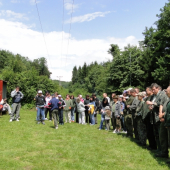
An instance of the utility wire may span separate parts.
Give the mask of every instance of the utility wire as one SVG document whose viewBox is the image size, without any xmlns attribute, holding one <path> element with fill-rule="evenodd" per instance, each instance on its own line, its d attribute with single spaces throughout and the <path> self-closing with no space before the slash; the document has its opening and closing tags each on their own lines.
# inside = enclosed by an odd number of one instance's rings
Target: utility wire
<svg viewBox="0 0 170 170">
<path fill-rule="evenodd" d="M 62 23 L 62 36 L 61 49 L 61 65 L 62 67 L 62 62 L 63 48 L 63 39 L 64 25 L 64 14 L 65 16 L 64 11 L 64 7 L 65 3 L 64 0 L 63 1 L 63 10 Z"/>
<path fill-rule="evenodd" d="M 69 46 L 71 34 L 71 30 L 72 20 L 73 11 L 74 5 L 74 0 L 73 0 L 72 5 L 72 10 L 71 14 L 70 23 L 69 36 L 68 41 L 67 52 L 65 65 L 66 67 L 68 55 Z"/>
<path fill-rule="evenodd" d="M 48 50 L 47 45 L 45 38 L 44 32 L 43 29 L 41 20 L 39 12 L 38 7 L 37 1 L 35 0 L 35 3 L 36 7 L 39 20 L 41 28 L 41 29 L 43 36 L 44 41 L 47 53 L 47 54 L 49 61 L 51 67 L 51 64 Z"/>
</svg>

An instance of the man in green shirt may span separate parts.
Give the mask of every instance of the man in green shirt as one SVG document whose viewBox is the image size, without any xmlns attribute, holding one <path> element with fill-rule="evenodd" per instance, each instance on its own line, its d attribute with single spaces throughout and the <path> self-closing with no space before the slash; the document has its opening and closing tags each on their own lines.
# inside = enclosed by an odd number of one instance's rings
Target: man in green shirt
<svg viewBox="0 0 170 170">
<path fill-rule="evenodd" d="M 167 97 L 165 93 L 165 92 L 160 90 L 160 86 L 158 84 L 154 83 L 151 86 L 154 96 L 152 101 L 147 101 L 147 103 L 149 106 L 149 108 L 151 111 L 153 122 L 154 132 L 156 140 L 157 146 L 157 150 L 159 154 L 161 151 L 161 147 L 159 138 L 160 128 L 160 123 L 161 123 L 159 119 L 159 115 L 160 111 L 162 114 L 162 108 L 165 102 Z"/>
<path fill-rule="evenodd" d="M 131 89 L 133 90 L 128 91 L 129 97 L 130 95 L 129 99 L 125 102 L 124 117 L 125 115 L 125 123 L 127 130 L 127 137 L 133 137 L 133 121 L 132 114 L 129 108 L 131 107 L 129 106 L 131 106 L 136 95 L 136 93 L 135 89 Z"/>
<path fill-rule="evenodd" d="M 161 149 L 162 149 L 161 153 L 156 155 L 156 157 L 167 158 L 169 157 L 168 146 L 168 128 L 166 127 L 170 126 L 168 124 L 168 118 L 170 111 L 170 101 L 169 103 L 170 99 L 169 101 L 170 95 L 170 87 L 168 87 L 166 91 L 167 95 L 167 97 L 166 101 L 163 106 L 162 112 L 159 113 L 160 123 L 161 121 L 160 126 L 160 139 Z"/>
</svg>

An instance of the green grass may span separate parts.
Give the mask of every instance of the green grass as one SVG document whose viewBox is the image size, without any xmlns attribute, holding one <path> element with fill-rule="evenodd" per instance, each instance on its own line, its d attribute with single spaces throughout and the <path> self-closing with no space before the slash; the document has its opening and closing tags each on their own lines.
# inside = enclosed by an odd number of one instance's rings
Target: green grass
<svg viewBox="0 0 170 170">
<path fill-rule="evenodd" d="M 35 123 L 36 111 L 21 110 L 21 120 L 18 122 L 9 122 L 9 115 L 3 115 L 0 119 L 0 170 L 14 170 L 12 169 L 21 170 L 61 170 L 65 169 L 74 170 L 129 170 L 133 169 L 136 170 L 168 170 L 169 168 L 166 164 L 166 159 L 155 158 L 153 153 L 145 149 L 140 147 L 134 142 L 129 139 L 122 137 L 122 135 L 113 134 L 104 130 L 100 131 L 96 128 L 100 125 L 91 126 L 87 125 L 80 125 L 76 123 L 66 124 L 63 126 L 59 126 L 59 130 L 53 129 L 53 123 L 47 120 L 45 125 Z M 97 119 L 100 120 L 100 115 Z"/>
</svg>

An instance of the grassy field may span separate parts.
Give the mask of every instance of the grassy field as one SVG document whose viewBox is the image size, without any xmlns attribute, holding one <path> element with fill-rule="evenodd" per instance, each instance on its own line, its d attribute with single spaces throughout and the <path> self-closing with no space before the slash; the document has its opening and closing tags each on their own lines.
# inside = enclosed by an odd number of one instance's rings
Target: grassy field
<svg viewBox="0 0 170 170">
<path fill-rule="evenodd" d="M 99 125 L 92 126 L 86 125 L 80 125 L 75 123 L 67 124 L 60 126 L 58 130 L 54 129 L 52 122 L 46 120 L 46 125 L 38 124 L 35 123 L 36 111 L 21 110 L 21 120 L 18 122 L 9 122 L 9 115 L 3 115 L 0 119 L 0 170 L 13 170 L 11 169 L 20 170 L 61 170 L 65 169 L 74 170 L 113 170 L 126 170 L 130 169 L 139 170 L 168 170 L 169 168 L 166 164 L 167 159 L 155 158 L 153 153 L 139 146 L 133 141 L 122 136 L 103 130 L 100 131 L 97 129 Z"/>
</svg>

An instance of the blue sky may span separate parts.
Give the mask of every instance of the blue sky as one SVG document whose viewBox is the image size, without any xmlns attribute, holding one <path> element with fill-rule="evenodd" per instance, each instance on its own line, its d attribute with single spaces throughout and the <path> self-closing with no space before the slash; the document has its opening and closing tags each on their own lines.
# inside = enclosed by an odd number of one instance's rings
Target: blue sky
<svg viewBox="0 0 170 170">
<path fill-rule="evenodd" d="M 96 60 L 99 62 L 104 61 L 110 56 L 106 53 L 111 43 L 118 44 L 122 48 L 129 43 L 133 45 L 137 45 L 139 40 L 143 39 L 142 33 L 146 27 L 152 26 L 157 19 L 156 14 L 160 14 L 160 10 L 169 0 L 88 0 L 84 1 L 80 0 L 75 0 L 74 3 L 72 17 L 71 34 L 69 34 L 71 12 L 72 10 L 72 0 L 64 0 L 64 32 L 62 33 L 63 0 L 37 0 L 38 7 L 41 19 L 47 45 L 47 51 L 43 38 L 34 0 L 0 0 L 0 48 L 8 50 L 14 53 L 19 53 L 30 58 L 32 60 L 42 56 L 46 57 L 51 71 L 53 72 L 52 77 L 54 80 L 56 76 L 63 74 L 63 80 L 69 81 L 71 78 L 71 72 L 74 65 L 81 66 L 85 62 L 89 63 Z M 46 54 L 48 49 L 49 56 Z M 62 41 L 62 34 L 63 36 L 63 44 Z"/>
</svg>

